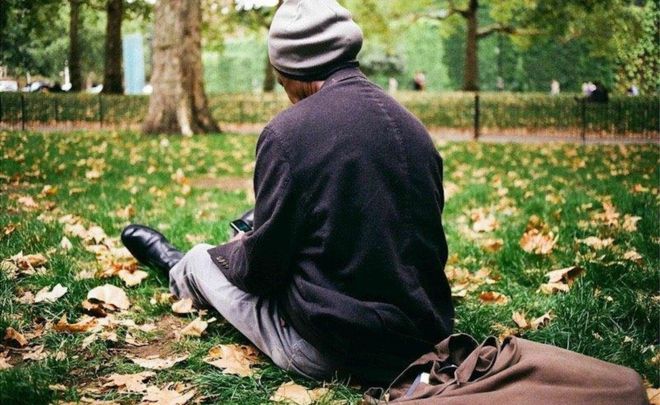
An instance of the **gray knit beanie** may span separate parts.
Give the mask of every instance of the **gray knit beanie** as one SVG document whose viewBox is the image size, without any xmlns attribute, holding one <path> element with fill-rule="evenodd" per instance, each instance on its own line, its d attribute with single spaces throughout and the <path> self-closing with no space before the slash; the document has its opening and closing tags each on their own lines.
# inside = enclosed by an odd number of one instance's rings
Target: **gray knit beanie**
<svg viewBox="0 0 660 405">
<path fill-rule="evenodd" d="M 273 67 L 286 77 L 303 81 L 323 80 L 336 71 L 347 66 L 358 66 L 356 57 L 362 46 L 363 37 L 361 29 L 353 20 L 349 12 L 333 0 L 285 0 L 276 13 L 271 24 L 268 41 L 269 58 Z"/>
</svg>

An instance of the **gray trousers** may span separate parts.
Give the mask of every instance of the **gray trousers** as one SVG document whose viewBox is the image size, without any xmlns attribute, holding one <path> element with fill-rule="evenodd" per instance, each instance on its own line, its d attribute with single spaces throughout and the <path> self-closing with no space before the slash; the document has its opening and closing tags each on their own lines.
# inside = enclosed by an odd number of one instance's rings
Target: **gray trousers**
<svg viewBox="0 0 660 405">
<path fill-rule="evenodd" d="M 246 337 L 278 366 L 285 370 L 295 372 L 311 379 L 325 379 L 333 377 L 336 367 L 332 359 L 320 352 L 303 338 L 290 326 L 283 322 L 277 303 L 271 299 L 254 295 L 243 291 L 231 284 L 213 262 L 207 252 L 212 246 L 207 244 L 198 244 L 185 254 L 182 260 L 170 270 L 170 291 L 180 298 L 191 298 L 198 308 L 211 307 L 218 311 L 225 319 Z"/>
</svg>

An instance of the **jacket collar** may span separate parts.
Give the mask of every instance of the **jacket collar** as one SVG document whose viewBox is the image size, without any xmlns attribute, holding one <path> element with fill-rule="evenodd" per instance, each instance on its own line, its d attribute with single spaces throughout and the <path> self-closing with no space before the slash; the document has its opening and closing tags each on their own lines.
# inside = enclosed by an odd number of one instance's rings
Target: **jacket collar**
<svg viewBox="0 0 660 405">
<path fill-rule="evenodd" d="M 344 80 L 355 77 L 359 77 L 366 78 L 366 77 L 361 71 L 358 67 L 349 67 L 342 69 L 335 72 L 328 77 L 321 88 L 322 89 L 329 87 Z"/>
</svg>

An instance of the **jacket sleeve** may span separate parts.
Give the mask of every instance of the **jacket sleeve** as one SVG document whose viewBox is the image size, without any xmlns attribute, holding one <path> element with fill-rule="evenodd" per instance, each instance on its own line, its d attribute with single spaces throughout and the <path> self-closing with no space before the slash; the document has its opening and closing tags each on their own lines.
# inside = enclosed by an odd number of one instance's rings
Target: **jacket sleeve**
<svg viewBox="0 0 660 405">
<path fill-rule="evenodd" d="M 231 283 L 244 291 L 258 295 L 268 295 L 276 292 L 290 281 L 290 264 L 294 251 L 297 229 L 302 221 L 300 210 L 301 201 L 294 196 L 290 165 L 275 134 L 267 127 L 259 138 L 254 178 L 255 198 L 254 229 L 246 234 L 243 239 L 217 246 L 209 250 L 212 259 Z"/>
</svg>

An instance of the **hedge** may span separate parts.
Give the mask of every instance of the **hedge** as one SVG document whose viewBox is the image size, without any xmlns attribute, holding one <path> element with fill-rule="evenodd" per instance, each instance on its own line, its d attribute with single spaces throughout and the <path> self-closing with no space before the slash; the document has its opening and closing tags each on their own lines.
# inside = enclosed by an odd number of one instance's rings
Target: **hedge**
<svg viewBox="0 0 660 405">
<path fill-rule="evenodd" d="M 479 94 L 479 125 L 485 132 L 509 129 L 568 131 L 585 131 L 590 133 L 658 135 L 660 124 L 660 98 L 656 96 L 637 97 L 615 96 L 606 104 L 583 103 L 571 95 L 550 96 L 546 94 L 530 93 L 490 93 Z M 99 122 L 103 124 L 135 124 L 141 121 L 148 109 L 148 96 L 137 96 L 40 93 L 34 94 L 0 93 L 0 122 L 9 123 L 21 121 L 21 110 L 24 109 L 26 121 L 43 123 L 66 122 Z M 475 112 L 475 96 L 471 93 L 424 93 L 402 92 L 395 96 L 400 101 L 428 127 L 470 129 L 474 128 Z M 283 93 L 269 94 L 213 94 L 209 96 L 209 104 L 212 114 L 218 121 L 228 123 L 265 123 L 279 112 L 289 106 L 289 101 Z"/>
</svg>

